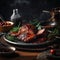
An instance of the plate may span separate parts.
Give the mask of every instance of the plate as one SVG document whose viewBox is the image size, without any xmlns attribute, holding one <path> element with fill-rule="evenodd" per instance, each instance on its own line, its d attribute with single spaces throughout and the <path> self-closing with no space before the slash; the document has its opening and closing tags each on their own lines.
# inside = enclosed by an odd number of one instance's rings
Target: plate
<svg viewBox="0 0 60 60">
<path fill-rule="evenodd" d="M 4 35 L 3 38 L 7 43 L 21 47 L 26 48 L 41 48 L 46 47 L 53 44 L 56 40 L 57 39 L 49 40 L 51 41 L 47 41 L 40 43 L 28 43 L 22 42 L 17 40 L 16 42 L 11 41 L 6 38 L 6 35 Z"/>
</svg>

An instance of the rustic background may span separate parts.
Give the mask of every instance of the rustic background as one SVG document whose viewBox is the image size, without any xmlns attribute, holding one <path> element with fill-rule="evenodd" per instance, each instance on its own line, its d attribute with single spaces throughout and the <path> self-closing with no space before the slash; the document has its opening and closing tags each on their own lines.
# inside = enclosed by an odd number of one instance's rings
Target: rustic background
<svg viewBox="0 0 60 60">
<path fill-rule="evenodd" d="M 41 11 L 44 10 L 49 10 L 56 7 L 60 7 L 60 0 L 0 0 L 0 15 L 4 17 L 4 19 L 10 19 L 11 13 L 12 15 L 12 11 L 14 8 L 18 8 L 19 10 L 19 14 L 22 14 L 20 15 L 24 17 L 24 19 L 29 19 L 34 17 L 39 18 L 41 14 Z M 41 19 L 41 18 L 40 17 L 40 19 Z M 46 19 L 45 18 L 45 20 L 46 20 Z"/>
</svg>

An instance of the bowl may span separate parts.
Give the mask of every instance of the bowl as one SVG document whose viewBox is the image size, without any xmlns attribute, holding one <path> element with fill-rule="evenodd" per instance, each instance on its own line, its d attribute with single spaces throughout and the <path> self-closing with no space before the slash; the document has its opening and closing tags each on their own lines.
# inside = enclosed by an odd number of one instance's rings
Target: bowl
<svg viewBox="0 0 60 60">
<path fill-rule="evenodd" d="M 15 47 L 1 47 L 0 50 L 0 56 L 6 56 L 4 57 L 11 56 L 15 53 L 16 48 L 15 50 Z"/>
<path fill-rule="evenodd" d="M 0 32 L 7 32 L 13 27 L 14 23 L 10 21 L 6 21 L 4 22 L 0 22 Z"/>
</svg>

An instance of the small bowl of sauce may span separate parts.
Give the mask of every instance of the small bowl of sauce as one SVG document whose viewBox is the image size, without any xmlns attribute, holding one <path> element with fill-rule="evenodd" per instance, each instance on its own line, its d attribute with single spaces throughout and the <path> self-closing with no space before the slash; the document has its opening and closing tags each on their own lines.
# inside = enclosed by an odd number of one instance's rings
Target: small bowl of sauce
<svg viewBox="0 0 60 60">
<path fill-rule="evenodd" d="M 13 27 L 14 23 L 10 21 L 6 21 L 4 22 L 0 22 L 0 32 L 7 32 Z"/>
</svg>

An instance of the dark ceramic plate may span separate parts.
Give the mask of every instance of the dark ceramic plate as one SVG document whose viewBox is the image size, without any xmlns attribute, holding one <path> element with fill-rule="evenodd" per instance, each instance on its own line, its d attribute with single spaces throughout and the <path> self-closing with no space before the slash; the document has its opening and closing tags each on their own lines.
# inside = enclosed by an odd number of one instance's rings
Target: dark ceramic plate
<svg viewBox="0 0 60 60">
<path fill-rule="evenodd" d="M 5 41 L 11 44 L 22 47 L 35 48 L 47 47 L 48 46 L 52 44 L 57 40 L 55 39 L 48 41 L 50 40 L 48 40 L 44 42 L 40 43 L 27 43 L 19 41 L 20 40 L 15 41 L 11 41 L 6 38 L 6 35 L 3 36 L 3 37 Z"/>
</svg>

